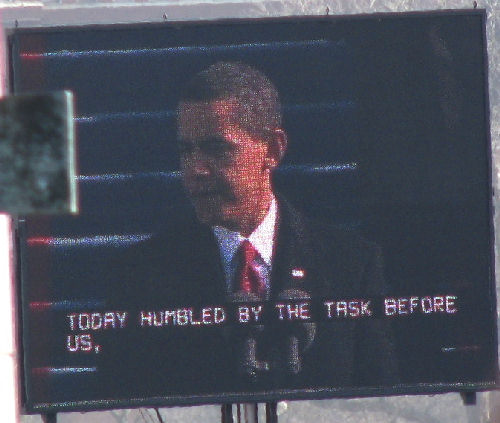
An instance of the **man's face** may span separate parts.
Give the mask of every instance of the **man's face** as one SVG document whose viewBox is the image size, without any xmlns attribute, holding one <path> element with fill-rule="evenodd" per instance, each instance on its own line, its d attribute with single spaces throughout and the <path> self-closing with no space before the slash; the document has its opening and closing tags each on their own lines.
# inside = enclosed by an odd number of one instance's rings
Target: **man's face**
<svg viewBox="0 0 500 423">
<path fill-rule="evenodd" d="M 238 108 L 236 102 L 229 100 L 215 100 L 210 102 L 188 102 L 180 104 L 178 122 L 180 158 L 184 184 L 194 206 L 198 218 L 201 222 L 211 225 L 219 225 L 235 230 L 242 226 L 242 223 L 252 219 L 259 210 L 261 205 L 269 191 L 269 170 L 265 165 L 268 148 L 267 143 L 241 128 L 236 117 Z"/>
</svg>

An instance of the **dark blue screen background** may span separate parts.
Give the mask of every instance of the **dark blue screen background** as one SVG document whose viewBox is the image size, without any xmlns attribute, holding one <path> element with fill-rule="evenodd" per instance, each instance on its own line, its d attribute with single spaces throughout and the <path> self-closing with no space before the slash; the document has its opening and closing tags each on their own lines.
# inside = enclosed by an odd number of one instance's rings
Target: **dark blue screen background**
<svg viewBox="0 0 500 423">
<path fill-rule="evenodd" d="M 81 214 L 77 216 L 27 217 L 20 223 L 19 232 L 27 407 L 85 408 L 64 401 L 99 400 L 91 390 L 92 383 L 107 384 L 94 375 L 64 373 L 41 376 L 33 368 L 93 367 L 94 355 L 69 357 L 64 348 L 64 329 L 59 322 L 70 311 L 105 307 L 108 298 L 102 283 L 106 259 L 115 252 L 152 235 L 168 209 L 187 204 L 180 182 L 176 143 L 175 110 L 179 88 L 197 72 L 220 60 L 243 61 L 263 70 L 277 86 L 284 107 L 284 126 L 289 136 L 289 151 L 274 177 L 275 187 L 308 216 L 355 231 L 380 245 L 384 255 L 386 280 L 393 295 L 454 294 L 461 299 L 460 316 L 398 320 L 394 322 L 403 384 L 419 392 L 419 383 L 442 383 L 445 390 L 457 383 L 488 384 L 495 380 L 496 358 L 494 315 L 490 165 L 483 14 L 474 12 L 376 16 L 206 23 L 16 30 L 11 38 L 12 86 L 15 93 L 69 89 L 75 94 L 76 126 Z M 452 355 L 441 352 L 441 345 L 473 345 L 479 348 Z M 29 305 L 38 302 L 50 304 L 42 312 Z M 381 387 L 381 392 L 400 393 L 394 387 Z"/>
</svg>

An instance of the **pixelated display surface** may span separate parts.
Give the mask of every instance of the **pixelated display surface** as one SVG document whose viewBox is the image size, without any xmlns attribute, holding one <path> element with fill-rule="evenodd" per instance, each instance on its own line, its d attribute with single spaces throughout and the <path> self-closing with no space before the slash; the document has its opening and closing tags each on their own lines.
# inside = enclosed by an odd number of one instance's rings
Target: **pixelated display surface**
<svg viewBox="0 0 500 423">
<path fill-rule="evenodd" d="M 72 29 L 53 31 L 18 30 L 11 39 L 14 62 L 13 86 L 17 92 L 65 87 L 75 91 L 82 209 L 80 217 L 26 219 L 21 226 L 21 277 L 23 290 L 26 402 L 30 411 L 93 408 L 129 405 L 200 403 L 253 399 L 311 398 L 388 393 L 427 392 L 492 387 L 497 377 L 492 263 L 489 148 L 482 12 L 462 12 L 356 18 L 331 18 Z"/>
</svg>

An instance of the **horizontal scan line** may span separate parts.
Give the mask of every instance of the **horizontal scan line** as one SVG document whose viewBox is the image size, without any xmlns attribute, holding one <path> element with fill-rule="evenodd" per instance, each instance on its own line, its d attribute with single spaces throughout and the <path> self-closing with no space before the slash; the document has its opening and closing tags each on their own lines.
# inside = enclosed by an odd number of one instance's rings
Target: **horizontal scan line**
<svg viewBox="0 0 500 423">
<path fill-rule="evenodd" d="M 80 123 L 95 123 L 104 121 L 108 120 L 133 119 L 167 119 L 175 117 L 176 112 L 172 110 L 162 110 L 158 111 L 132 112 L 119 112 L 103 113 L 87 116 L 74 117 L 74 121 Z"/>
<path fill-rule="evenodd" d="M 481 349 L 481 347 L 477 345 L 467 345 L 465 346 L 458 346 L 442 347 L 441 350 L 443 353 L 456 352 L 466 352 L 477 351 Z"/>
<path fill-rule="evenodd" d="M 152 233 L 144 233 L 142 234 L 110 235 L 101 235 L 78 237 L 33 237 L 26 239 L 29 246 L 41 246 L 60 247 L 64 248 L 71 247 L 85 247 L 108 246 L 110 245 L 118 247 L 124 246 L 144 241 L 152 237 Z"/>
<path fill-rule="evenodd" d="M 42 375 L 56 375 L 75 374 L 79 374 L 92 373 L 97 371 L 97 367 L 38 367 L 32 369 L 33 374 Z"/>
<path fill-rule="evenodd" d="M 158 110 L 160 111 L 130 112 L 118 112 L 100 113 L 92 115 L 75 117 L 74 121 L 81 124 L 99 123 L 107 121 L 117 120 L 148 119 L 173 119 L 176 115 L 176 111 L 172 110 Z M 355 102 L 351 100 L 338 100 L 338 101 L 314 103 L 284 105 L 283 109 L 285 113 L 297 113 L 316 112 L 348 110 L 354 109 L 355 105 Z"/>
<path fill-rule="evenodd" d="M 295 113 L 302 113 L 308 111 L 316 111 L 341 110 L 354 109 L 356 103 L 352 100 L 336 100 L 338 101 L 322 102 L 316 103 L 296 104 L 284 105 L 283 108 L 284 112 Z"/>
<path fill-rule="evenodd" d="M 77 176 L 77 180 L 82 182 L 99 183 L 109 183 L 133 180 L 156 178 L 160 178 L 172 181 L 182 179 L 182 171 L 177 171 L 161 172 L 156 172 L 119 173 L 105 174 L 83 175 Z M 301 174 L 328 174 L 348 172 L 357 170 L 358 166 L 357 162 L 351 162 L 347 163 L 336 163 L 321 165 L 282 165 L 275 171 L 279 174 L 285 174 L 295 172 Z"/>
<path fill-rule="evenodd" d="M 206 54 L 222 53 L 240 50 L 272 50 L 297 48 L 329 47 L 334 46 L 343 47 L 345 44 L 344 40 L 338 41 L 321 40 L 293 41 L 279 41 L 260 43 L 252 43 L 213 45 L 184 46 L 157 48 L 108 49 L 94 50 L 63 50 L 48 52 L 29 52 L 21 53 L 20 58 L 25 59 L 55 58 L 78 59 L 87 57 L 136 56 L 141 56 L 148 55 L 152 56 L 168 54 Z"/>
<path fill-rule="evenodd" d="M 306 174 L 324 174 L 341 173 L 349 171 L 354 171 L 358 169 L 358 164 L 355 162 L 350 162 L 348 163 L 336 163 L 321 165 L 288 165 L 280 166 L 277 170 L 278 173 L 290 173 L 294 172 Z"/>
<path fill-rule="evenodd" d="M 78 181 L 87 182 L 112 182 L 130 180 L 134 179 L 149 178 L 180 179 L 182 175 L 180 171 L 175 171 L 163 172 L 157 171 L 159 172 L 149 172 L 127 173 L 98 174 L 96 175 L 78 175 L 77 178 Z"/>
<path fill-rule="evenodd" d="M 30 302 L 29 306 L 32 311 L 44 311 L 48 310 L 57 311 L 62 311 L 78 309 L 93 308 L 99 308 L 105 306 L 105 300 L 99 300 L 87 299 L 85 300 L 71 300 L 49 301 L 38 301 Z"/>
</svg>

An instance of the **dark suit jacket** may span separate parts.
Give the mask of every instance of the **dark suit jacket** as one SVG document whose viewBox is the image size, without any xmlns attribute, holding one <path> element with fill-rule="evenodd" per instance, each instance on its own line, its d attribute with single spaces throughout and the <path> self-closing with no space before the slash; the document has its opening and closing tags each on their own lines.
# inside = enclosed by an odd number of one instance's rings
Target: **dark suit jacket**
<svg viewBox="0 0 500 423">
<path fill-rule="evenodd" d="M 391 331 L 381 319 L 339 319 L 326 323 L 315 324 L 313 342 L 302 354 L 302 370 L 296 374 L 288 372 L 285 366 L 275 365 L 255 377 L 247 377 L 240 372 L 241 339 L 248 335 L 241 329 L 213 327 L 131 329 L 130 334 L 114 339 L 120 352 L 119 368 L 113 370 L 117 376 L 117 388 L 129 392 L 148 380 L 148 395 L 163 395 L 195 393 L 262 391 L 289 389 L 388 385 L 396 382 L 396 376 Z M 160 310 L 173 306 L 206 305 L 222 305 L 226 299 L 226 288 L 217 242 L 210 228 L 200 224 L 192 216 L 172 216 L 156 236 L 129 249 L 119 260 L 120 276 L 115 282 L 112 295 L 118 302 L 135 303 L 139 309 Z M 385 293 L 381 254 L 377 246 L 349 232 L 310 221 L 284 201 L 279 200 L 279 219 L 271 280 L 271 302 L 282 299 L 282 293 L 294 289 L 306 294 L 312 298 L 352 299 L 379 296 Z M 286 348 L 289 332 L 277 333 L 275 329 L 265 328 L 259 336 L 258 352 L 275 363 Z M 305 270 L 305 278 L 293 278 L 292 271 L 295 267 Z M 136 374 L 137 362 L 141 362 L 148 374 Z M 116 274 L 116 268 L 110 272 Z"/>
</svg>

